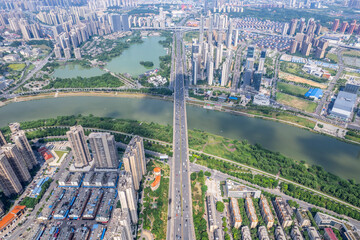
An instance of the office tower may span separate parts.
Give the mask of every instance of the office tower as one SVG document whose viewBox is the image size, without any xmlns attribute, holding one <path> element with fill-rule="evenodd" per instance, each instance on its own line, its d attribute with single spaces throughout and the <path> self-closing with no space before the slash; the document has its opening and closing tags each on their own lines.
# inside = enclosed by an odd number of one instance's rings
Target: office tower
<svg viewBox="0 0 360 240">
<path fill-rule="evenodd" d="M 35 156 L 29 143 L 27 139 L 24 131 L 20 130 L 18 130 L 18 131 L 12 134 L 12 139 L 23 157 L 28 168 L 28 169 L 32 169 L 34 166 L 38 164 Z"/>
<path fill-rule="evenodd" d="M 255 47 L 253 46 L 248 46 L 247 54 L 247 58 L 253 58 L 254 57 Z"/>
<path fill-rule="evenodd" d="M 290 53 L 292 54 L 296 53 L 297 49 L 298 43 L 296 40 L 292 40 L 290 48 Z"/>
<path fill-rule="evenodd" d="M 137 202 L 136 195 L 132 181 L 132 177 L 130 173 L 131 172 L 121 171 L 120 176 L 118 184 L 118 190 L 119 198 L 121 205 L 121 209 L 129 211 L 131 218 L 132 224 L 136 224 L 138 220 L 137 209 Z"/>
<path fill-rule="evenodd" d="M 339 26 L 340 22 L 340 20 L 339 19 L 335 19 L 332 26 L 332 31 L 335 32 L 336 32 Z"/>
<path fill-rule="evenodd" d="M 89 136 L 89 140 L 92 152 L 93 157 L 95 161 L 95 167 L 98 168 L 117 168 L 119 163 L 118 159 L 117 150 L 117 149 L 114 136 L 109 133 L 106 133 L 98 132 L 96 133 L 91 133 Z"/>
<path fill-rule="evenodd" d="M 265 61 L 266 57 L 266 49 L 263 49 L 261 52 L 259 61 L 258 70 L 258 71 L 263 72 L 264 68 Z"/>
<path fill-rule="evenodd" d="M 290 30 L 289 35 L 292 35 L 290 36 L 294 35 L 297 27 L 298 19 L 292 19 L 291 22 L 290 26 Z"/>
<path fill-rule="evenodd" d="M 23 183 L 28 182 L 31 180 L 31 176 L 27 168 L 27 166 L 24 159 L 22 155 L 18 149 L 15 144 L 9 144 L 2 146 L 0 151 L 4 153 L 8 160 L 10 165 L 21 183 L 22 181 Z"/>
<path fill-rule="evenodd" d="M 239 30 L 237 29 L 236 28 L 235 33 L 234 46 L 237 47 L 238 43 Z"/>
<path fill-rule="evenodd" d="M 311 50 L 312 44 L 309 42 L 304 42 L 302 48 L 301 53 L 303 54 L 301 55 L 308 56 L 309 56 Z"/>
<path fill-rule="evenodd" d="M 246 69 L 243 76 L 243 86 L 250 86 L 253 75 L 253 70 L 251 69 Z"/>
<path fill-rule="evenodd" d="M 344 21 L 346 22 L 343 22 L 340 29 L 340 33 L 344 34 L 348 26 L 348 22 Z"/>
<path fill-rule="evenodd" d="M 11 196 L 12 194 L 16 194 L 20 193 L 23 189 L 21 184 L 15 173 L 11 167 L 11 166 L 6 156 L 3 152 L 0 152 L 0 188 L 6 197 L 7 196 Z"/>
<path fill-rule="evenodd" d="M 7 144 L 7 142 L 4 136 L 0 130 L 0 147 Z"/>
<path fill-rule="evenodd" d="M 262 76 L 262 72 L 256 71 L 253 75 L 253 84 L 252 84 L 255 90 L 259 91 L 260 89 Z"/>
<path fill-rule="evenodd" d="M 74 166 L 77 168 L 81 168 L 87 166 L 91 160 L 91 159 L 87 143 L 85 137 L 84 131 L 82 127 L 83 126 L 78 125 L 70 128 L 70 129 L 66 134 L 68 138 L 68 140 L 72 149 L 74 157 Z"/>
<path fill-rule="evenodd" d="M 305 19 L 303 18 L 301 18 L 300 21 L 299 33 L 303 33 L 306 27 Z"/>
<path fill-rule="evenodd" d="M 225 61 L 222 66 L 222 70 L 221 79 L 220 85 L 224 87 L 227 83 L 228 77 L 228 61 Z"/>
<path fill-rule="evenodd" d="M 132 174 L 133 182 L 135 190 L 138 190 L 139 188 L 142 177 L 146 172 L 146 163 L 144 149 L 143 144 L 143 140 L 142 138 L 138 136 L 134 136 L 133 138 L 128 145 L 126 149 L 124 154 L 123 159 L 124 166 L 126 171 L 130 172 Z"/>
<path fill-rule="evenodd" d="M 210 85 L 210 87 L 213 83 L 213 79 L 214 65 L 213 58 L 212 60 L 211 56 L 208 57 L 210 58 L 208 62 L 207 71 L 208 85 Z"/>
<path fill-rule="evenodd" d="M 349 35 L 353 34 L 354 31 L 356 27 L 356 20 L 353 20 L 352 23 L 351 23 L 349 28 L 347 34 L 351 34 Z"/>
<path fill-rule="evenodd" d="M 289 24 L 288 23 L 284 23 L 282 30 L 282 34 L 283 36 L 287 35 L 288 30 L 289 28 Z"/>
<path fill-rule="evenodd" d="M 227 48 L 230 48 L 232 41 L 232 36 L 233 28 L 231 18 L 229 21 L 229 26 L 227 36 L 227 43 L 226 41 L 227 45 Z"/>
<path fill-rule="evenodd" d="M 192 75 L 193 85 L 196 85 L 197 83 L 197 66 L 198 68 L 196 58 L 193 57 L 192 62 Z"/>
</svg>

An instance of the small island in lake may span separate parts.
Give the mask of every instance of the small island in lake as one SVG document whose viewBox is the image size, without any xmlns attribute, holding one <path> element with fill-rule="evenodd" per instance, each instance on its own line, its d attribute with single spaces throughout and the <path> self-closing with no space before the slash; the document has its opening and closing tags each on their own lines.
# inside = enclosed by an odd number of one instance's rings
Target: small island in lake
<svg viewBox="0 0 360 240">
<path fill-rule="evenodd" d="M 147 68 L 152 68 L 154 65 L 155 64 L 151 61 L 140 61 L 140 64 Z"/>
</svg>

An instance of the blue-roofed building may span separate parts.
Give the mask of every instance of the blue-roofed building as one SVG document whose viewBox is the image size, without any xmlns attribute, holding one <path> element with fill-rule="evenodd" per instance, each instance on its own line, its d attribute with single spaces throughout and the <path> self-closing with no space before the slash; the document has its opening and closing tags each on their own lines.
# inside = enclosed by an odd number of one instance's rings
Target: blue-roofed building
<svg viewBox="0 0 360 240">
<path fill-rule="evenodd" d="M 317 88 L 312 88 L 308 90 L 309 91 L 305 93 L 305 97 L 314 99 L 318 100 L 318 99 L 322 98 L 323 94 L 323 91 L 321 89 Z"/>
</svg>

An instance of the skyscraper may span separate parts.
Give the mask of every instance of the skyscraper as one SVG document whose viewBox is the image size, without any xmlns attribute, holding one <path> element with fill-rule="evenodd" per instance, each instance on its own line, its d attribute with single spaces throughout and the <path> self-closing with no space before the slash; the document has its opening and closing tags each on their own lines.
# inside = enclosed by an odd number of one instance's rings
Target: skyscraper
<svg viewBox="0 0 360 240">
<path fill-rule="evenodd" d="M 142 177 L 146 172 L 146 163 L 144 149 L 143 144 L 143 140 L 142 138 L 138 136 L 134 136 L 133 138 L 128 145 L 126 149 L 123 157 L 123 161 L 126 172 L 127 171 L 131 173 L 135 190 L 138 190 L 139 188 Z"/>
<path fill-rule="evenodd" d="M 208 85 L 210 85 L 210 87 L 213 83 L 213 79 L 214 67 L 214 63 L 212 58 L 210 57 L 208 58 L 210 58 L 208 62 L 207 71 Z"/>
<path fill-rule="evenodd" d="M 32 169 L 34 166 L 38 164 L 37 160 L 27 139 L 24 131 L 22 130 L 18 130 L 12 134 L 12 139 L 20 152 L 22 155 L 28 168 L 28 169 Z"/>
<path fill-rule="evenodd" d="M 262 72 L 258 71 L 256 71 L 253 75 L 253 81 L 252 86 L 253 86 L 255 90 L 259 91 L 260 89 L 262 76 Z"/>
<path fill-rule="evenodd" d="M 198 69 L 197 64 L 196 58 L 193 57 L 192 62 L 192 71 L 193 85 L 196 85 L 197 83 L 197 73 L 198 75 L 197 71 L 197 67 Z"/>
<path fill-rule="evenodd" d="M 24 159 L 22 155 L 18 149 L 15 144 L 9 144 L 2 146 L 0 151 L 4 153 L 8 160 L 10 165 L 21 183 L 22 181 L 23 183 L 28 182 L 31 180 L 31 176 L 28 170 Z"/>
<path fill-rule="evenodd" d="M 70 128 L 70 129 L 66 134 L 68 138 L 68 140 L 72 149 L 75 161 L 74 166 L 77 168 L 79 168 L 87 166 L 91 160 L 90 154 L 89 151 L 85 137 L 84 131 L 82 127 L 83 126 L 77 125 L 79 126 L 74 126 Z"/>
<path fill-rule="evenodd" d="M 220 83 L 221 86 L 225 86 L 227 84 L 228 76 L 228 63 L 229 62 L 225 61 L 222 66 L 221 82 Z"/>
<path fill-rule="evenodd" d="M 282 35 L 284 36 L 287 35 L 288 30 L 289 28 L 289 24 L 288 23 L 284 23 L 282 31 Z"/>
<path fill-rule="evenodd" d="M 0 130 L 0 147 L 7 144 L 7 142 L 4 136 Z"/>
<path fill-rule="evenodd" d="M 227 36 L 227 40 L 226 45 L 227 43 L 227 48 L 230 48 L 232 41 L 232 36 L 233 28 L 231 18 L 229 21 L 229 26 Z"/>
<path fill-rule="evenodd" d="M 0 152 L 0 187 L 3 192 L 5 196 L 11 196 L 12 194 L 16 194 L 20 193 L 23 189 L 21 184 L 15 173 L 11 167 L 11 166 L 6 155 L 2 152 Z"/>
<path fill-rule="evenodd" d="M 263 72 L 264 68 L 265 61 L 266 57 L 266 49 L 263 49 L 261 52 L 259 61 L 258 70 L 258 71 Z"/>
<path fill-rule="evenodd" d="M 120 176 L 118 184 L 118 190 L 119 198 L 121 205 L 121 209 L 129 211 L 131 218 L 133 224 L 136 224 L 138 220 L 137 209 L 137 202 L 136 195 L 132 181 L 132 177 L 130 173 L 131 172 L 123 171 L 120 174 Z"/>
<path fill-rule="evenodd" d="M 95 167 L 98 168 L 117 168 L 119 163 L 117 154 L 117 150 L 114 136 L 109 133 L 106 133 L 99 132 L 95 133 L 91 133 L 89 136 L 89 140 L 92 152 L 93 157 L 95 161 Z"/>
</svg>

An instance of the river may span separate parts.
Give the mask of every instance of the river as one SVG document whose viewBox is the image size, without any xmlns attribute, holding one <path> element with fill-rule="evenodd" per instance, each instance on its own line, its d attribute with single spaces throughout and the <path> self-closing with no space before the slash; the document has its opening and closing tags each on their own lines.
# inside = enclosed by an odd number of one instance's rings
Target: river
<svg viewBox="0 0 360 240">
<path fill-rule="evenodd" d="M 233 139 L 246 139 L 252 143 L 258 143 L 270 150 L 281 153 L 297 160 L 303 160 L 310 164 L 316 164 L 337 175 L 349 179 L 354 179 L 360 182 L 360 146 L 343 142 L 333 138 L 288 125 L 272 121 L 209 110 L 193 106 L 187 106 L 188 125 L 190 129 L 199 129 Z M 172 125 L 173 103 L 161 100 L 145 98 L 89 97 L 65 97 L 61 98 L 42 99 L 25 102 L 12 103 L 0 108 L 0 128 L 11 122 L 18 121 L 27 121 L 66 115 L 72 115 L 81 114 L 85 115 L 92 114 L 99 116 L 128 119 Z"/>
</svg>

